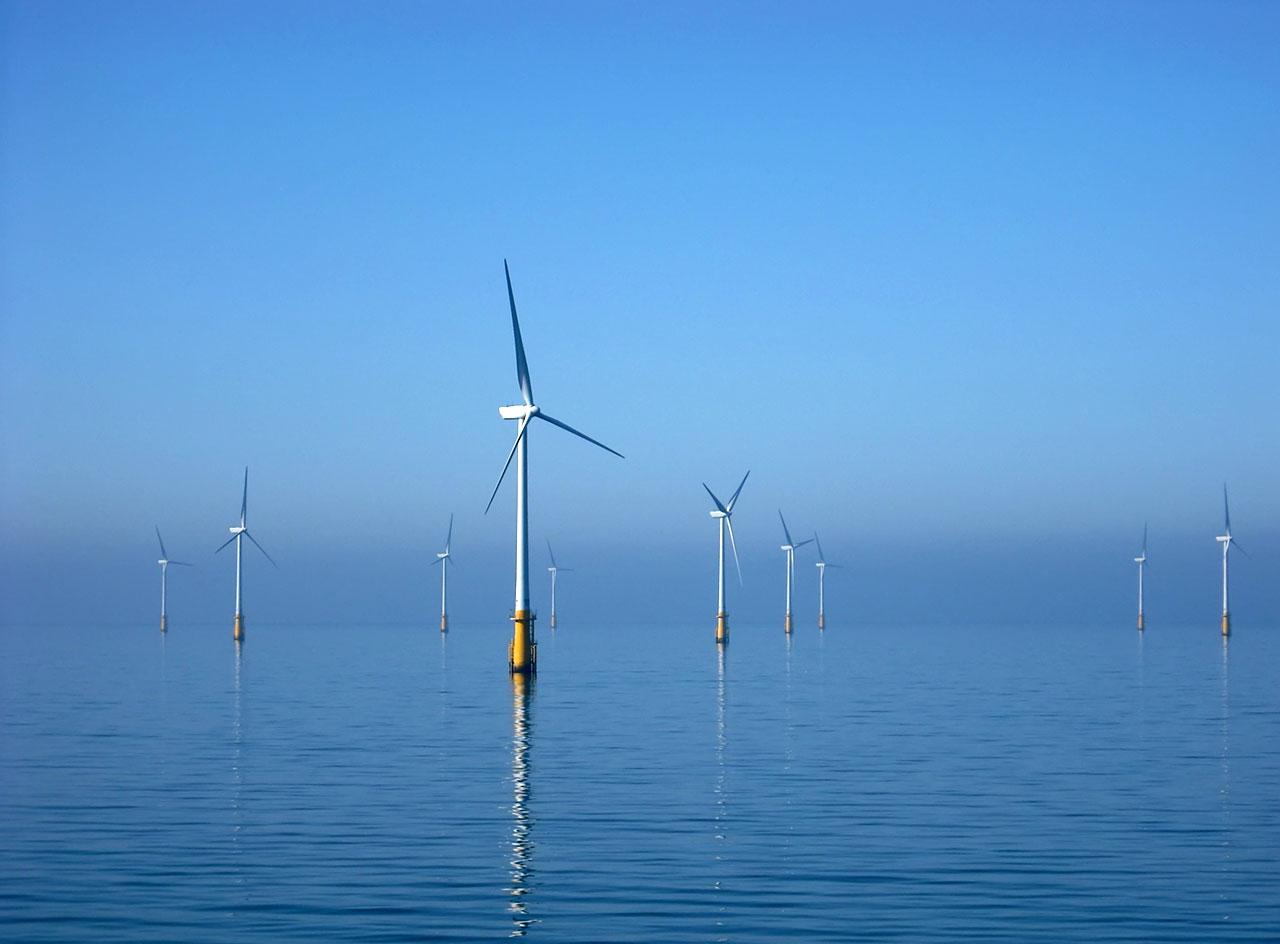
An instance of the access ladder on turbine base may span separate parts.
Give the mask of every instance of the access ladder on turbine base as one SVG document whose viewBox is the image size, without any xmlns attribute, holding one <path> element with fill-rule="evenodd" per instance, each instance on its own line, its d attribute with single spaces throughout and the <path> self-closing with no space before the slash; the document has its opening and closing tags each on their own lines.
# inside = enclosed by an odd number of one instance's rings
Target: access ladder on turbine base
<svg viewBox="0 0 1280 944">
<path fill-rule="evenodd" d="M 528 675 L 532 676 L 537 674 L 537 647 L 534 629 L 535 616 L 527 611 L 517 611 L 511 618 L 514 625 L 513 637 L 509 645 L 509 675 Z"/>
</svg>

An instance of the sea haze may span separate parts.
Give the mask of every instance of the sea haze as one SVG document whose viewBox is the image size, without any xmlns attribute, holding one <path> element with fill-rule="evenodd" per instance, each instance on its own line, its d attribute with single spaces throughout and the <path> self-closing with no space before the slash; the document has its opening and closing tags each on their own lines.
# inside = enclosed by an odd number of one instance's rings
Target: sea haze
<svg viewBox="0 0 1280 944">
<path fill-rule="evenodd" d="M 456 623 L 447 637 L 428 625 L 276 626 L 253 620 L 239 650 L 227 626 L 107 629 L 91 625 L 4 631 L 0 697 L 0 918 L 9 937 L 30 941 L 489 940 L 518 933 L 549 941 L 1142 940 L 1273 941 L 1280 914 L 1280 688 L 1275 683 L 1277 627 L 1241 626 L 1226 644 L 1215 626 L 1130 626 L 848 625 L 834 618 L 822 634 L 806 619 L 789 640 L 778 625 L 736 624 L 723 654 L 713 643 L 714 625 L 541 626 L 539 677 L 526 687 L 505 673 L 506 624 Z"/>
</svg>

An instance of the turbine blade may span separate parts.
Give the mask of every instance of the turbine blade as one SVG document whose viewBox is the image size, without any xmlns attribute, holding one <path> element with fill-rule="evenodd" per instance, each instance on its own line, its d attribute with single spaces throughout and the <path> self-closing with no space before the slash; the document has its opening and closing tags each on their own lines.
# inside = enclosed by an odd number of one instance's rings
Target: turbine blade
<svg viewBox="0 0 1280 944">
<path fill-rule="evenodd" d="M 552 567 L 555 568 L 556 566 L 556 562 L 548 538 L 547 545 L 549 554 L 551 561 Z"/>
<path fill-rule="evenodd" d="M 565 423 L 554 418 L 543 412 L 540 411 L 532 415 L 547 421 L 604 449 L 621 458 L 625 458 L 622 454 L 598 441 L 577 430 Z"/>
<path fill-rule="evenodd" d="M 1240 546 L 1239 542 L 1232 538 L 1229 544 L 1233 545 L 1247 558 L 1251 559 L 1251 555 L 1241 546 Z"/>
<path fill-rule="evenodd" d="M 155 528 L 157 536 L 160 546 L 162 554 L 162 558 L 167 559 L 168 556 L 161 536 L 157 525 Z"/>
<path fill-rule="evenodd" d="M 815 541 L 818 553 L 818 561 L 821 563 L 825 563 L 825 557 L 818 536 L 815 530 L 813 540 Z"/>
<path fill-rule="evenodd" d="M 749 469 L 731 497 L 727 505 L 727 509 L 723 510 L 731 511 L 750 473 Z"/>
<path fill-rule="evenodd" d="M 193 566 L 195 565 L 185 562 L 171 560 L 167 560 L 167 564 L 171 565 L 184 566 Z"/>
<path fill-rule="evenodd" d="M 274 560 L 247 530 L 243 534 L 249 538 L 254 545 L 263 553 L 272 564 L 278 568 L 278 564 Z"/>
<path fill-rule="evenodd" d="M 731 546 L 733 553 L 740 586 L 743 584 L 738 555 L 736 548 L 736 544 L 731 523 L 731 518 L 727 517 L 724 519 L 728 529 Z"/>
<path fill-rule="evenodd" d="M 779 516 L 783 526 L 787 544 L 794 547 L 795 545 L 789 533 L 787 526 L 780 510 L 779 511 Z"/>
<path fill-rule="evenodd" d="M 527 362 L 521 335 L 508 265 L 504 258 L 504 269 L 506 277 L 513 328 L 516 356 L 517 376 L 524 400 L 526 405 L 532 405 L 533 398 Z"/>
<path fill-rule="evenodd" d="M 448 554 L 450 549 L 451 541 L 452 526 L 454 517 L 455 516 L 451 513 L 446 543 L 445 553 Z"/>
<path fill-rule="evenodd" d="M 434 566 L 441 563 L 443 558 L 437 557 L 431 561 L 431 565 Z"/>
<path fill-rule="evenodd" d="M 521 421 L 517 436 L 505 463 L 496 485 L 486 506 L 485 515 L 489 510 L 508 469 L 521 439 L 525 434 L 529 419 L 527 414 Z"/>
<path fill-rule="evenodd" d="M 1145 559 L 1147 547 L 1147 524 L 1148 523 L 1144 522 L 1144 533 L 1142 549 L 1142 554 Z"/>
<path fill-rule="evenodd" d="M 242 506 L 240 515 L 241 525 L 243 527 L 246 521 L 247 507 L 247 486 L 248 468 L 246 465 L 244 480 L 244 484 L 242 496 Z"/>
<path fill-rule="evenodd" d="M 236 535 L 232 535 L 225 543 L 215 550 L 215 554 L 219 552 L 235 540 Z"/>
<path fill-rule="evenodd" d="M 726 515 L 730 514 L 726 508 L 714 494 L 705 483 L 702 483 L 704 488 L 710 496 L 717 509 Z"/>
</svg>

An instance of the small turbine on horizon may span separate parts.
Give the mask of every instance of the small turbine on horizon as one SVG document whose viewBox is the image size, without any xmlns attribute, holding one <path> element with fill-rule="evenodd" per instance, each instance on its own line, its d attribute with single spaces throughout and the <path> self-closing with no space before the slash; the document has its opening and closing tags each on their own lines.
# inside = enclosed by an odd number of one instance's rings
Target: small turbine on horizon
<svg viewBox="0 0 1280 944">
<path fill-rule="evenodd" d="M 533 418 L 543 419 L 621 458 L 622 454 L 547 414 L 534 404 L 530 378 L 520 330 L 508 266 L 504 260 L 515 347 L 517 374 L 524 404 L 499 407 L 501 418 L 519 421 L 517 436 L 486 508 L 486 513 L 491 506 L 514 456 L 517 461 L 515 603 L 512 618 L 514 625 L 513 637 L 509 647 L 509 674 L 536 674 L 536 643 L 534 629 L 534 617 L 529 605 L 527 428 Z"/>
<path fill-rule="evenodd" d="M 450 558 L 451 538 L 453 520 L 454 516 L 451 513 L 446 542 L 446 546 L 443 552 L 438 552 L 432 564 L 442 564 L 441 615 L 440 629 L 442 633 L 448 632 L 447 605 L 447 570 Z"/>
<path fill-rule="evenodd" d="M 547 543 L 548 551 L 551 562 L 551 566 L 547 568 L 551 576 L 551 597 L 550 626 L 553 631 L 556 627 L 556 593 L 557 575 L 560 570 L 571 572 L 572 568 L 558 568 L 548 539 Z"/>
<path fill-rule="evenodd" d="M 725 531 L 727 527 L 740 585 L 743 583 L 731 522 L 733 508 L 750 473 L 749 469 L 727 503 L 722 503 L 704 482 L 703 486 L 712 499 L 716 507 L 709 513 L 712 518 L 718 519 L 719 525 L 718 580 L 718 608 L 716 638 L 717 644 L 727 644 L 729 629 L 725 604 L 725 566 L 724 543 Z"/>
<path fill-rule="evenodd" d="M 1138 604 L 1137 627 L 1140 631 L 1144 631 L 1143 578 L 1145 565 L 1147 558 L 1146 554 L 1147 548 L 1147 525 L 1144 521 L 1144 532 L 1141 556 L 1133 559 L 1138 565 Z"/>
<path fill-rule="evenodd" d="M 166 578 L 167 566 L 171 564 L 179 566 L 194 566 L 188 563 L 169 559 L 157 525 L 155 529 L 161 550 L 161 557 L 157 562 L 161 567 L 161 606 L 160 629 L 162 633 L 167 633 L 166 598 Z"/>
<path fill-rule="evenodd" d="M 1231 534 L 1227 488 L 1224 482 L 1224 506 L 1225 534 L 1215 539 L 1223 545 L 1223 560 L 1222 633 L 1224 637 L 1230 634 L 1229 599 L 1228 594 L 1228 554 L 1230 547 L 1234 544 L 1245 556 L 1249 556 Z"/>
<path fill-rule="evenodd" d="M 249 532 L 247 528 L 247 487 L 248 469 L 246 465 L 239 525 L 230 527 L 231 537 L 214 552 L 219 552 L 234 541 L 236 546 L 236 573 L 235 614 L 233 632 L 233 638 L 240 642 L 244 636 L 244 623 L 241 604 L 242 574 L 242 537 L 247 537 L 277 569 L 277 564 Z"/>
<path fill-rule="evenodd" d="M 793 542 L 784 519 L 779 509 L 779 515 L 784 531 L 786 542 L 781 548 L 786 554 L 786 599 L 785 632 L 790 634 L 793 629 L 791 602 L 792 585 L 794 574 L 794 553 L 796 549 L 812 542 L 813 538 L 798 542 Z"/>
<path fill-rule="evenodd" d="M 842 570 L 842 566 L 826 562 L 820 541 L 815 530 L 813 541 L 815 542 L 818 553 L 818 560 L 815 564 L 819 573 L 819 603 L 818 626 L 820 630 L 825 629 L 824 602 L 824 591 L 825 569 L 831 567 Z"/>
</svg>

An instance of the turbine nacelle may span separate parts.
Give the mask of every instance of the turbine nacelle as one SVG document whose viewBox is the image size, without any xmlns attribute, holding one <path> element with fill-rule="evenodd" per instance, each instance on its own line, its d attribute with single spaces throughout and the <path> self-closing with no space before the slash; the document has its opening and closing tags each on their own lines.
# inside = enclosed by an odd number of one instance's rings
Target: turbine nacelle
<svg viewBox="0 0 1280 944">
<path fill-rule="evenodd" d="M 246 526 L 242 524 L 242 525 L 230 527 L 229 532 L 233 535 L 237 535 L 247 530 Z"/>
<path fill-rule="evenodd" d="M 511 420 L 523 420 L 539 413 L 540 409 L 536 405 L 532 405 L 518 404 L 520 405 L 505 406 L 499 407 L 500 416 L 504 419 Z"/>
<path fill-rule="evenodd" d="M 726 518 L 730 516 L 726 513 L 717 509 L 709 512 L 710 516 L 714 518 Z"/>
</svg>

